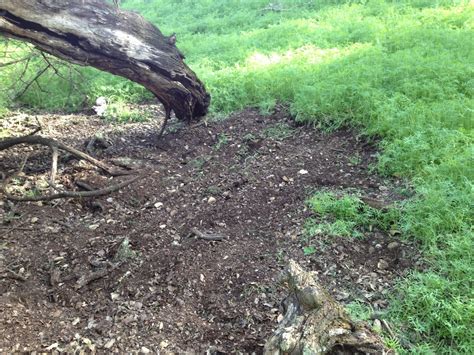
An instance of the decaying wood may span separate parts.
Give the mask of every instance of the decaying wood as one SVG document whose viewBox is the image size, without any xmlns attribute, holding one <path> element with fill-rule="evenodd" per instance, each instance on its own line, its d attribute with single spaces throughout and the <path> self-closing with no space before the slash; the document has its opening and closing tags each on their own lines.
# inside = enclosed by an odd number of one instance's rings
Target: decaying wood
<svg viewBox="0 0 474 355">
<path fill-rule="evenodd" d="M 29 42 L 41 50 L 73 63 L 90 66 L 127 78 L 142 85 L 151 91 L 164 105 L 167 110 L 173 110 L 178 119 L 187 120 L 204 116 L 207 112 L 210 101 L 210 97 L 203 85 L 192 70 L 183 61 L 183 57 L 173 41 L 141 16 L 135 13 L 121 10 L 109 5 L 104 0 L 1 0 L 0 5 L 0 34 L 9 37 Z"/>
<path fill-rule="evenodd" d="M 265 346 L 265 354 L 383 354 L 388 352 L 384 346 L 380 337 L 376 334 L 365 324 L 352 321 L 343 309 L 316 280 L 313 274 L 305 271 L 295 262 L 291 260 L 281 279 L 289 289 L 290 294 L 285 301 L 286 311 L 283 319 Z"/>
<path fill-rule="evenodd" d="M 74 288 L 78 290 L 92 282 L 106 276 L 113 271 L 118 268 L 121 264 L 122 263 L 118 263 L 116 264 L 110 264 L 110 266 L 104 268 L 97 271 L 91 272 L 87 274 L 80 277 L 76 284 Z"/>
</svg>

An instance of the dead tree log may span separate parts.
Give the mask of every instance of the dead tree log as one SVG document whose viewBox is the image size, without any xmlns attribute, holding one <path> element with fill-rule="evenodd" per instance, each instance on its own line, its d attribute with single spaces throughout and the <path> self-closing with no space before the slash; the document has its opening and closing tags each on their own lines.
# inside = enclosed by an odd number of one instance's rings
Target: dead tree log
<svg viewBox="0 0 474 355">
<path fill-rule="evenodd" d="M 176 47 L 174 42 L 162 34 L 158 28 L 151 24 L 138 14 L 121 10 L 109 5 L 103 0 L 1 0 L 0 5 L 0 35 L 32 43 L 37 48 L 67 61 L 82 65 L 91 66 L 129 79 L 142 85 L 151 91 L 163 104 L 168 113 L 171 109 L 179 119 L 189 120 L 203 116 L 207 113 L 210 97 L 203 85 L 192 70 L 183 61 L 183 56 Z"/>
<path fill-rule="evenodd" d="M 285 316 L 272 336 L 265 345 L 265 354 L 377 354 L 383 354 L 388 352 L 379 336 L 371 331 L 369 327 L 362 323 L 353 322 L 343 309 L 315 279 L 311 272 L 305 272 L 295 261 L 290 261 L 289 265 L 283 275 L 282 280 L 290 290 L 290 294 L 285 301 Z"/>
</svg>

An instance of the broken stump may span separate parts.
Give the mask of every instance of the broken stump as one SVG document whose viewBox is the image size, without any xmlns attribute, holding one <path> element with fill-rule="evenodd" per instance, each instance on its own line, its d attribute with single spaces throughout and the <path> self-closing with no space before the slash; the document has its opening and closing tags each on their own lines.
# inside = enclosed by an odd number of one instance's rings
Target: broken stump
<svg viewBox="0 0 474 355">
<path fill-rule="evenodd" d="M 290 294 L 284 301 L 285 315 L 278 327 L 265 345 L 265 354 L 383 354 L 391 353 L 384 345 L 380 336 L 375 333 L 365 323 L 352 321 L 341 305 L 331 297 L 315 278 L 313 273 L 304 271 L 295 261 L 290 260 L 289 264 L 282 276 L 282 282 L 288 287 Z"/>
</svg>

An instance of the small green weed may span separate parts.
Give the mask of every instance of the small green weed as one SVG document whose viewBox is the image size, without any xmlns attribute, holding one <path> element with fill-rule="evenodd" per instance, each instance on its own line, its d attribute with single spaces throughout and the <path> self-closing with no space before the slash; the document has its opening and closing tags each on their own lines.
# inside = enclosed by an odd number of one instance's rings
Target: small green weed
<svg viewBox="0 0 474 355">
<path fill-rule="evenodd" d="M 32 187 L 32 188 L 26 191 L 25 194 L 26 197 L 37 197 L 41 195 L 41 191 L 40 189 L 36 187 Z"/>
<path fill-rule="evenodd" d="M 209 186 L 206 190 L 207 194 L 215 196 L 221 195 L 222 191 L 218 186 Z"/>
<path fill-rule="evenodd" d="M 309 256 L 316 253 L 316 248 L 313 246 L 307 246 L 303 248 L 303 252 L 305 256 Z"/>
<path fill-rule="evenodd" d="M 128 238 L 124 238 L 119 247 L 114 257 L 115 261 L 124 261 L 135 258 L 139 255 L 136 251 L 132 250 L 130 245 L 130 241 Z"/>
<path fill-rule="evenodd" d="M 222 133 L 218 135 L 218 140 L 214 147 L 215 150 L 220 150 L 221 148 L 229 143 L 229 139 L 230 140 L 228 135 L 224 133 Z"/>
<path fill-rule="evenodd" d="M 208 159 L 204 158 L 197 158 L 195 159 L 194 159 L 189 162 L 190 166 L 194 168 L 199 171 L 202 170 Z"/>
<path fill-rule="evenodd" d="M 279 264 L 283 264 L 285 261 L 285 256 L 286 254 L 284 250 L 283 249 L 279 249 L 275 255 L 276 259 Z"/>
<path fill-rule="evenodd" d="M 249 134 L 244 135 L 242 139 L 244 143 L 245 142 L 247 143 L 251 142 L 255 142 L 258 141 L 258 136 L 257 138 L 254 134 L 250 133 L 247 133 Z"/>
<path fill-rule="evenodd" d="M 276 102 L 277 103 L 275 99 L 267 99 L 269 100 L 265 100 L 259 103 L 259 111 L 261 115 L 265 116 L 269 116 L 274 110 L 276 106 Z"/>
<path fill-rule="evenodd" d="M 356 154 L 350 157 L 349 158 L 349 162 L 353 165 L 357 165 L 361 163 L 362 159 L 362 158 L 357 152 Z"/>
<path fill-rule="evenodd" d="M 263 136 L 269 139 L 278 140 L 283 140 L 290 137 L 294 134 L 294 130 L 288 124 L 284 123 L 279 123 L 275 125 L 267 128 L 263 131 Z"/>
<path fill-rule="evenodd" d="M 368 321 L 373 313 L 373 309 L 366 304 L 359 301 L 353 301 L 346 305 L 346 307 L 345 307 L 351 318 L 357 321 Z"/>
</svg>

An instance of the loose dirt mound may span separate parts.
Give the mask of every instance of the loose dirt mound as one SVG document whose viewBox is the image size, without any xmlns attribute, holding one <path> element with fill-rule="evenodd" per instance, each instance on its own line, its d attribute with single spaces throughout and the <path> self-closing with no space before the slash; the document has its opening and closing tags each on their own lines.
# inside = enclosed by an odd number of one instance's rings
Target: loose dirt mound
<svg viewBox="0 0 474 355">
<path fill-rule="evenodd" d="M 393 239 L 376 231 L 361 239 L 320 237 L 318 251 L 310 256 L 303 255 L 303 223 L 311 215 L 304 203 L 311 193 L 322 188 L 340 190 L 355 188 L 368 197 L 389 201 L 398 198 L 391 192 L 396 182 L 386 182 L 369 171 L 368 166 L 374 162 L 375 149 L 348 130 L 326 135 L 310 128 L 295 126 L 282 109 L 269 118 L 249 109 L 221 122 L 182 127 L 174 122 L 157 147 L 153 142 L 153 126 L 145 123 L 114 126 L 95 118 L 83 116 L 42 117 L 45 133 L 80 148 L 97 132 L 102 132 L 108 143 L 96 149 L 97 156 L 105 160 L 121 158 L 123 164 L 139 166 L 147 172 L 143 179 L 115 194 L 91 201 L 74 200 L 12 205 L 3 201 L 3 224 L 0 229 L 0 318 L 0 351 L 90 348 L 109 351 L 156 350 L 178 351 L 193 350 L 260 352 L 265 340 L 276 326 L 283 292 L 275 282 L 281 268 L 289 257 L 318 272 L 322 281 L 336 298 L 346 303 L 357 300 L 370 304 L 376 312 L 386 307 L 386 296 L 395 279 L 411 266 L 414 255 L 412 247 Z M 4 171 L 14 169 L 28 150 L 31 155 L 24 172 L 46 173 L 49 167 L 37 150 L 22 147 L 8 157 L 4 151 L 0 168 Z M 99 187 L 107 179 L 86 165 L 63 159 L 61 184 L 71 186 L 73 176 L 80 176 Z M 189 236 L 192 228 L 226 237 L 221 241 L 210 241 Z"/>
</svg>

